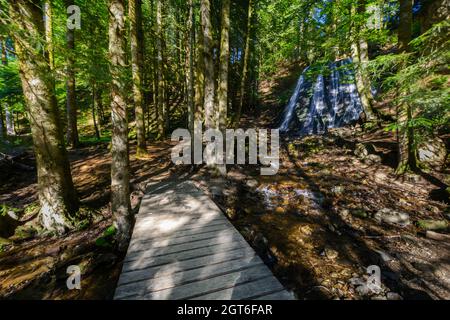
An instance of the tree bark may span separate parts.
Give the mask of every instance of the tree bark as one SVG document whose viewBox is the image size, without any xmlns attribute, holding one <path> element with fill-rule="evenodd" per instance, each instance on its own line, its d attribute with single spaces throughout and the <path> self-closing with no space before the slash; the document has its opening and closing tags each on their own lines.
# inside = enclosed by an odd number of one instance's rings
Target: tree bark
<svg viewBox="0 0 450 320">
<path fill-rule="evenodd" d="M 157 63 L 158 93 L 157 98 L 158 108 L 158 136 L 161 140 L 166 136 L 167 132 L 168 120 L 168 114 L 166 96 L 165 75 L 164 54 L 163 50 L 164 46 L 164 30 L 162 18 L 162 0 L 156 0 L 156 23 L 157 45 Z"/>
<path fill-rule="evenodd" d="M 44 28 L 40 6 L 40 1 L 18 0 L 10 3 L 11 15 L 13 22 L 21 32 L 12 32 L 15 42 L 25 100 L 28 109 L 36 159 L 38 180 L 38 191 L 41 208 L 40 213 L 41 222 L 45 229 L 60 234 L 73 227 L 74 215 L 78 209 L 78 201 L 72 180 L 69 163 L 64 143 L 63 135 L 59 120 L 59 116 L 53 84 L 53 77 L 49 66 L 48 55 L 42 52 L 42 47 L 36 39 L 44 38 Z"/>
<path fill-rule="evenodd" d="M 408 51 L 409 45 L 410 40 L 411 42 L 412 34 L 412 18 L 413 0 L 400 0 L 400 18 L 398 32 L 398 39 L 399 51 L 402 52 Z"/>
<path fill-rule="evenodd" d="M 202 22 L 202 18 L 200 14 L 200 24 L 197 30 L 196 44 L 197 44 L 196 48 L 197 52 L 196 52 L 195 75 L 195 94 L 194 98 L 195 110 L 194 119 L 195 117 L 195 124 L 203 122 L 204 118 L 204 113 L 203 109 L 204 97 L 205 72 L 204 63 L 204 52 L 203 45 L 204 47 L 203 33 L 201 29 Z"/>
<path fill-rule="evenodd" d="M 412 118 L 411 104 L 404 102 L 397 107 L 397 121 L 400 128 L 397 132 L 398 146 L 398 166 L 396 170 L 397 174 L 402 174 L 410 170 L 417 170 L 417 161 L 414 131 L 413 127 L 410 125 Z M 412 37 L 412 14 L 413 0 L 400 0 L 400 23 L 398 31 L 399 51 L 403 53 L 409 51 L 409 43 Z"/>
<path fill-rule="evenodd" d="M 242 114 L 246 88 L 248 76 L 249 63 L 250 59 L 250 51 L 251 33 L 251 29 L 254 10 L 253 5 L 253 0 L 249 0 L 248 10 L 247 31 L 243 61 L 242 75 L 241 79 L 239 103 L 236 118 L 235 125 L 236 129 L 239 125 L 240 119 Z"/>
<path fill-rule="evenodd" d="M 75 30 L 67 28 L 66 35 L 66 43 L 68 52 L 66 76 L 67 76 L 66 85 L 66 100 L 67 122 L 67 141 L 68 145 L 72 148 L 77 148 L 79 144 L 79 138 L 77 126 L 77 117 L 76 94 L 75 64 Z M 66 8 L 74 4 L 74 0 L 66 0 L 65 2 Z"/>
<path fill-rule="evenodd" d="M 116 229 L 116 239 L 119 251 L 125 251 L 127 247 L 131 233 L 132 220 L 130 200 L 129 169 L 128 130 L 127 107 L 126 100 L 127 96 L 125 79 L 126 61 L 125 0 L 109 0 L 109 47 L 111 82 L 111 103 L 112 125 L 112 140 L 111 151 L 112 155 L 111 172 L 111 204 L 114 221 L 114 225 Z"/>
<path fill-rule="evenodd" d="M 368 48 L 367 40 L 362 37 L 360 33 L 364 27 L 359 22 L 354 22 L 353 41 L 351 45 L 353 61 L 356 67 L 355 74 L 356 86 L 361 99 L 361 101 L 366 119 L 366 121 L 375 121 L 376 117 L 373 111 L 372 102 L 373 104 L 373 98 L 371 92 L 371 85 L 369 80 L 364 75 L 364 71 L 369 61 Z M 352 8 L 353 14 L 363 15 L 366 10 L 366 0 L 358 0 L 356 4 Z M 354 21 L 358 21 L 356 18 Z"/>
<path fill-rule="evenodd" d="M 221 30 L 220 62 L 219 71 L 218 106 L 219 104 L 219 126 L 220 130 L 224 132 L 227 126 L 228 93 L 228 75 L 229 71 L 230 51 L 229 35 L 230 25 L 230 0 L 223 0 L 222 5 Z"/>
<path fill-rule="evenodd" d="M 188 123 L 188 128 L 192 136 L 194 133 L 194 107 L 195 109 L 194 100 L 194 52 L 195 30 L 195 22 L 194 7 L 193 0 L 189 0 L 188 26 L 187 31 L 188 32 L 186 50 L 187 48 L 186 57 L 186 71 L 187 75 L 186 79 L 187 95 Z"/>
<path fill-rule="evenodd" d="M 130 33 L 131 54 L 133 85 L 133 96 L 135 107 L 135 117 L 137 137 L 137 148 L 136 155 L 139 157 L 147 154 L 146 146 L 145 123 L 145 118 L 143 106 L 143 93 L 142 89 L 143 85 L 142 81 L 143 71 L 143 41 L 142 18 L 142 0 L 129 0 L 129 7 Z"/>
<path fill-rule="evenodd" d="M 50 0 L 46 0 L 44 3 L 44 15 L 45 35 L 46 43 L 49 65 L 51 70 L 53 71 L 55 66 L 54 63 L 54 56 L 53 33 L 53 12 L 51 2 Z"/>
<path fill-rule="evenodd" d="M 213 48 L 212 30 L 211 21 L 211 15 L 210 0 L 201 0 L 201 7 L 203 43 L 204 71 L 205 80 L 204 87 L 204 98 L 205 126 L 207 128 L 218 128 L 217 121 L 218 117 L 215 108 L 215 84 L 214 71 Z"/>
<path fill-rule="evenodd" d="M 3 139 L 7 134 L 6 122 L 4 118 L 3 110 L 5 110 L 5 114 L 6 114 L 8 107 L 7 103 L 3 103 L 1 104 L 0 105 L 0 138 Z M 1 42 L 1 62 L 3 66 L 6 66 L 8 63 L 6 47 L 6 43 L 5 39 L 2 37 L 0 38 Z"/>
</svg>

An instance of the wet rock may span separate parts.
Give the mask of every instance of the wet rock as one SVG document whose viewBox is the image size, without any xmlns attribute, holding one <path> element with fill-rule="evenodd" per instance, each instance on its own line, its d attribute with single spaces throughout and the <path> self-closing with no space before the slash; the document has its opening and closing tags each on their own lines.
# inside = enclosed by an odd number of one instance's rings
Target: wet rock
<svg viewBox="0 0 450 320">
<path fill-rule="evenodd" d="M 381 223 L 381 222 L 402 226 L 402 227 L 407 226 L 410 224 L 410 219 L 409 214 L 402 212 L 397 211 L 387 208 L 385 208 L 380 210 L 376 213 L 374 217 L 377 221 Z"/>
<path fill-rule="evenodd" d="M 446 161 L 446 157 L 447 153 L 445 144 L 439 137 L 434 139 L 430 139 L 419 144 L 418 149 L 418 160 L 422 163 L 428 165 L 432 167 L 442 167 Z"/>
<path fill-rule="evenodd" d="M 387 300 L 403 300 L 402 296 L 397 293 L 393 292 L 388 292 L 386 296 Z"/>
<path fill-rule="evenodd" d="M 429 230 L 433 231 L 444 230 L 448 228 L 449 224 L 446 220 L 420 220 L 417 222 L 417 226 L 425 230 Z"/>
</svg>

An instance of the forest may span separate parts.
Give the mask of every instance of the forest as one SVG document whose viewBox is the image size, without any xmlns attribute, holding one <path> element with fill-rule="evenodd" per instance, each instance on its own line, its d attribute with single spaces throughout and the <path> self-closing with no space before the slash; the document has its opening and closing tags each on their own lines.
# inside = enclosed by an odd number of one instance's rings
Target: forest
<svg viewBox="0 0 450 320">
<path fill-rule="evenodd" d="M 155 297 L 146 291 L 153 286 L 173 299 L 195 281 L 206 281 L 190 270 L 150 279 L 149 274 L 168 270 L 142 267 L 139 282 L 124 283 L 130 259 L 140 253 L 162 255 L 199 250 L 220 242 L 180 228 L 214 229 L 214 221 L 181 226 L 185 207 L 175 207 L 179 198 L 151 203 L 163 187 L 181 197 L 195 197 L 197 216 L 211 203 L 227 219 L 220 225 L 236 232 L 291 298 L 303 300 L 328 299 L 355 300 L 450 299 L 450 68 L 450 0 L 5 0 L 0 0 L 0 299 L 113 299 L 116 287 L 126 287 L 131 298 Z M 256 163 L 178 164 L 170 159 L 177 143 L 172 134 L 179 127 L 192 134 L 207 128 L 224 133 L 231 129 L 279 131 L 279 166 L 275 175 L 260 175 L 263 157 Z M 191 296 L 227 292 L 218 283 L 254 266 L 240 266 L 235 258 L 206 267 L 216 288 Z M 273 291 L 245 297 L 242 288 L 254 280 L 260 290 L 269 283 L 256 279 L 234 281 L 236 290 L 229 298 L 273 298 Z M 153 216 L 172 217 L 173 230 L 160 236 L 145 218 Z M 80 272 L 81 284 L 73 289 L 68 283 L 72 265 Z M 374 285 L 370 267 L 375 266 L 380 274 Z M 243 152 L 251 152 L 252 142 L 244 139 Z M 146 231 L 149 238 L 143 242 L 135 237 Z M 184 188 L 186 181 L 194 186 L 195 192 Z M 136 251 L 137 242 L 149 245 Z M 193 241 L 184 243 L 183 234 Z M 193 263 L 201 258 L 189 256 Z"/>
</svg>

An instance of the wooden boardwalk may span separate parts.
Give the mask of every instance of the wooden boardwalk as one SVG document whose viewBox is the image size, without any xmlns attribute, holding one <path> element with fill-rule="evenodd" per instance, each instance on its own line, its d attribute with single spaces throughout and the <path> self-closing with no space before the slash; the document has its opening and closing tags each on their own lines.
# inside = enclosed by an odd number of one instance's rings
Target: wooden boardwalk
<svg viewBox="0 0 450 320">
<path fill-rule="evenodd" d="M 144 299 L 155 300 L 178 299 L 223 300 L 260 299 L 293 299 L 240 234 L 226 218 L 212 200 L 190 182 L 172 183 L 154 187 L 150 194 L 143 198 L 132 237 L 115 294 L 115 299 Z"/>
</svg>

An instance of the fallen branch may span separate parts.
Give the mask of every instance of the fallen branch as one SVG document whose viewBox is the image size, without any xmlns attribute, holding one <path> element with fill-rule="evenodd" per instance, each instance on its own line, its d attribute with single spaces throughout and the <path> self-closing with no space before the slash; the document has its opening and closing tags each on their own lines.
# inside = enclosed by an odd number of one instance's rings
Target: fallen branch
<svg viewBox="0 0 450 320">
<path fill-rule="evenodd" d="M 431 240 L 444 241 L 450 241 L 450 235 L 438 233 L 433 231 L 426 231 L 426 238 L 433 239 Z"/>
</svg>

